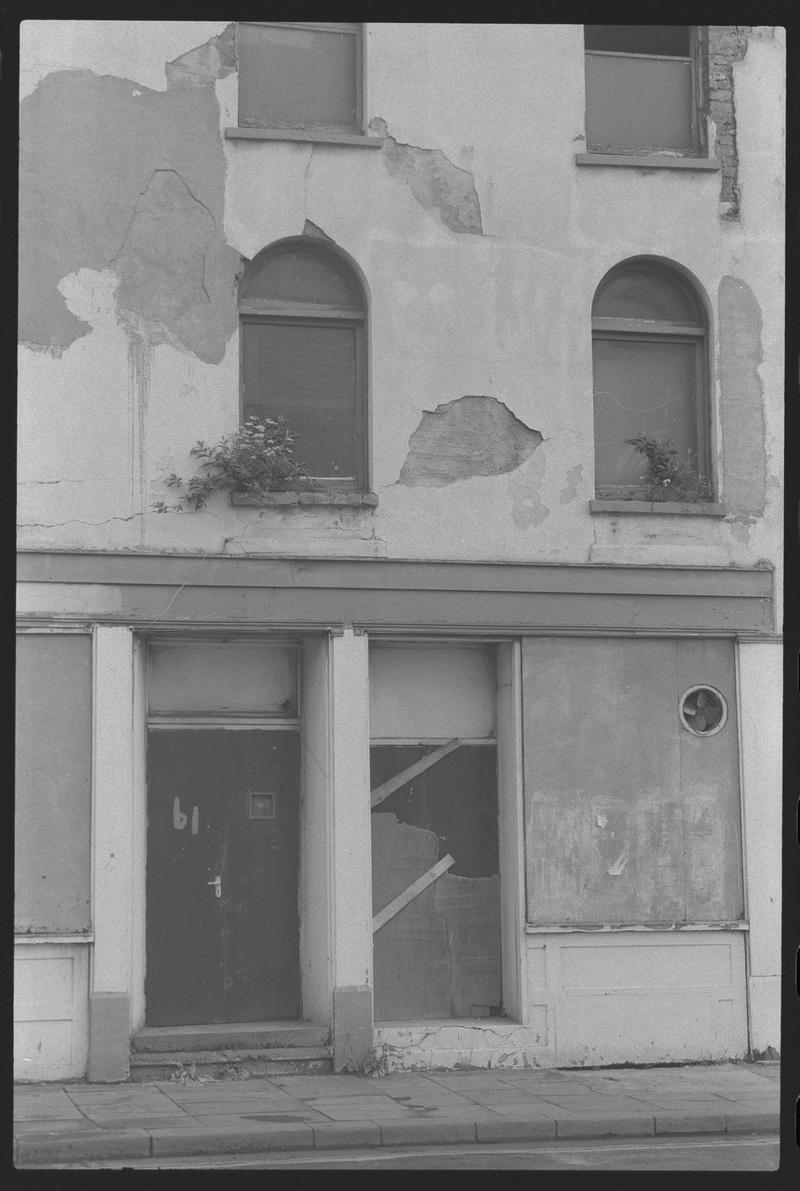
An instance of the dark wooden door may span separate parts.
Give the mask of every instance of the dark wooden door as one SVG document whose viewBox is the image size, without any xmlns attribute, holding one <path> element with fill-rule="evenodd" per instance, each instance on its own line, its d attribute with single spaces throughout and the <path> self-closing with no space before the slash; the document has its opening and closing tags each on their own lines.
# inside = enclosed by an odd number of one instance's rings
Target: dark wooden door
<svg viewBox="0 0 800 1191">
<path fill-rule="evenodd" d="M 146 1020 L 151 1026 L 300 1018 L 298 879 L 299 735 L 293 731 L 210 729 L 156 729 L 149 732 L 148 772 Z"/>
</svg>

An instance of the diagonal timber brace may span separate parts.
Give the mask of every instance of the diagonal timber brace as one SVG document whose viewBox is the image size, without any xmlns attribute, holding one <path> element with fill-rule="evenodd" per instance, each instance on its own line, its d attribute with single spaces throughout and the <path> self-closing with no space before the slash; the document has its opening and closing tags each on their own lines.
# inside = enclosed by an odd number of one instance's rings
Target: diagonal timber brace
<svg viewBox="0 0 800 1191">
<path fill-rule="evenodd" d="M 390 795 L 408 782 L 422 773 L 459 747 L 461 743 L 460 739 L 455 738 L 392 777 L 382 784 L 371 791 L 371 807 L 375 807 Z"/>
<path fill-rule="evenodd" d="M 455 863 L 455 859 L 448 853 L 410 886 L 385 906 L 373 919 L 373 934 L 377 931 L 426 888 L 446 872 Z"/>
</svg>

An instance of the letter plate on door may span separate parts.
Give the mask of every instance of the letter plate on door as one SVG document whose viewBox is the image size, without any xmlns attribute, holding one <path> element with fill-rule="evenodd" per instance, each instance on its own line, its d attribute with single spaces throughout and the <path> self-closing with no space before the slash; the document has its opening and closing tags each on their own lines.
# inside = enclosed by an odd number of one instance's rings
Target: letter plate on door
<svg viewBox="0 0 800 1191">
<path fill-rule="evenodd" d="M 276 808 L 276 794 L 263 792 L 249 792 L 249 819 L 274 819 Z"/>
</svg>

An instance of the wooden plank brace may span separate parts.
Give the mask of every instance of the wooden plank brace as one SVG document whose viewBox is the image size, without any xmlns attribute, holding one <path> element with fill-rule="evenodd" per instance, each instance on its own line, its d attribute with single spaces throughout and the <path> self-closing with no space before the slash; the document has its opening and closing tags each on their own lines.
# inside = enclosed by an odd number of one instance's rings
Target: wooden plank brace
<svg viewBox="0 0 800 1191">
<path fill-rule="evenodd" d="M 373 919 L 373 934 L 377 931 L 426 888 L 441 876 L 456 862 L 451 855 L 447 854 L 403 892 L 396 897 L 381 910 Z"/>
<path fill-rule="evenodd" d="M 402 786 L 422 773 L 459 747 L 461 743 L 459 739 L 455 738 L 414 763 L 371 791 L 371 808 L 377 805 Z"/>
</svg>

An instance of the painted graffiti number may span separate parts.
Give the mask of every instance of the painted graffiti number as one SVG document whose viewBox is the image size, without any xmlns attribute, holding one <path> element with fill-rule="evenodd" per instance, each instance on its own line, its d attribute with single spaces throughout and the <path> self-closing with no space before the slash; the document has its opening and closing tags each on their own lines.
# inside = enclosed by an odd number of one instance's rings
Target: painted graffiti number
<svg viewBox="0 0 800 1191">
<path fill-rule="evenodd" d="M 185 828 L 188 821 L 188 815 L 181 810 L 180 803 L 180 799 L 177 795 L 173 801 L 173 827 L 177 830 L 181 830 Z M 192 835 L 196 836 L 199 831 L 199 809 L 196 805 L 192 807 L 191 830 Z"/>
</svg>

